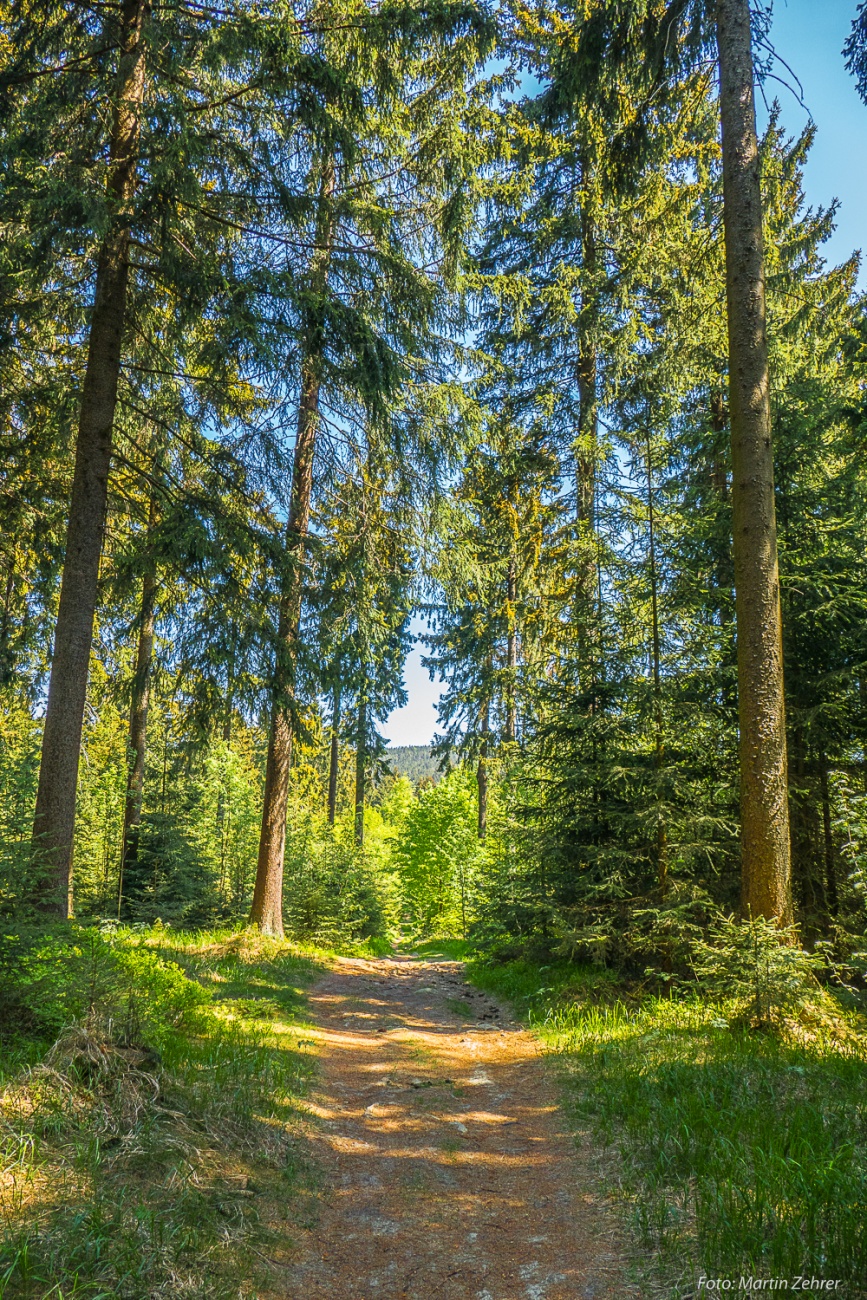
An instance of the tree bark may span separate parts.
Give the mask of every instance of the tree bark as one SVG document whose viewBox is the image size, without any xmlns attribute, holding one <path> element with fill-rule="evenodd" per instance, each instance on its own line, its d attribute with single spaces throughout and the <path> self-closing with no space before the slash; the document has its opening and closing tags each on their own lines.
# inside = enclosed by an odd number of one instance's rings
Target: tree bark
<svg viewBox="0 0 867 1300">
<path fill-rule="evenodd" d="M 516 605 L 517 601 L 517 565 L 513 547 L 509 560 L 507 579 L 507 616 L 508 620 L 507 641 L 507 684 L 505 730 L 504 739 L 508 742 L 516 741 L 517 725 L 516 686 L 518 654 Z"/>
<path fill-rule="evenodd" d="M 726 413 L 723 392 L 715 388 L 710 397 L 710 421 L 713 434 L 713 445 L 711 451 L 711 485 L 719 501 L 726 502 L 729 494 L 728 477 L 722 442 L 726 429 Z"/>
<path fill-rule="evenodd" d="M 581 219 L 581 258 L 584 283 L 582 287 L 578 335 L 577 385 L 579 402 L 578 433 L 575 444 L 576 497 L 576 519 L 578 548 L 576 584 L 576 616 L 582 690 L 586 692 L 594 690 L 599 674 L 597 636 L 600 610 L 597 601 L 601 585 L 595 536 L 595 514 L 598 447 L 598 385 L 597 312 L 597 250 L 596 227 L 589 196 L 590 166 L 582 156 L 583 204 Z"/>
<path fill-rule="evenodd" d="M 488 754 L 489 710 L 487 706 L 484 713 L 477 771 L 478 803 L 478 838 L 483 841 L 486 837 L 488 805 Z"/>
<path fill-rule="evenodd" d="M 305 547 L 309 528 L 315 446 L 319 420 L 320 377 L 324 344 L 320 309 L 316 303 L 308 320 L 306 345 L 301 370 L 301 388 L 289 515 L 287 526 L 287 551 L 292 561 L 280 605 L 278 640 L 282 652 L 275 671 L 257 870 L 250 920 L 265 934 L 283 938 L 282 899 L 286 822 L 293 739 L 291 709 L 302 604 Z M 317 256 L 311 268 L 311 284 L 314 294 L 322 295 L 326 288 L 333 218 L 330 202 L 335 178 L 333 163 L 328 159 L 323 167 L 317 222 Z"/>
<path fill-rule="evenodd" d="M 733 548 L 736 606 L 741 807 L 742 905 L 745 915 L 792 922 L 790 849 L 782 646 L 767 351 L 760 172 L 756 133 L 749 0 L 717 0 L 716 16 L 720 77 L 732 464 Z"/>
<path fill-rule="evenodd" d="M 820 758 L 820 772 L 823 825 L 825 878 L 825 894 L 827 910 L 831 917 L 836 917 L 839 912 L 839 903 L 832 827 L 827 758 L 823 752 Z"/>
<path fill-rule="evenodd" d="M 278 630 L 279 645 L 285 650 L 286 681 L 277 669 L 270 726 L 256 879 L 250 919 L 265 934 L 283 938 L 282 896 L 286 822 L 293 739 L 291 709 L 285 695 L 292 692 L 302 601 L 304 545 L 308 533 L 315 443 L 318 420 L 319 379 L 311 365 L 304 370 L 294 459 L 292 495 L 287 529 L 288 549 L 292 556 L 292 567 L 281 603 Z"/>
<path fill-rule="evenodd" d="M 723 441 L 727 434 L 727 413 L 723 391 L 715 388 L 710 397 L 710 420 L 712 436 L 710 481 L 714 507 L 726 511 L 729 507 L 729 480 Z M 730 629 L 732 618 L 730 594 L 734 585 L 731 551 L 727 539 L 730 532 L 729 523 L 721 521 L 719 537 L 715 540 L 716 555 L 714 564 L 715 606 L 721 629 Z M 725 709 L 733 716 L 737 709 L 737 692 L 733 672 L 736 653 L 736 638 L 732 637 L 731 644 L 726 641 L 722 663 L 721 687 Z"/>
<path fill-rule="evenodd" d="M 72 911 L 72 859 L 78 770 L 100 561 L 107 505 L 108 482 L 127 298 L 131 202 L 135 190 L 145 78 L 144 29 L 148 11 L 146 0 L 124 0 L 121 9 L 120 53 L 109 154 L 108 189 L 110 224 L 99 253 L 81 403 L 59 610 L 55 632 L 33 832 L 34 856 L 44 875 L 39 884 L 39 905 L 45 910 L 69 917 Z"/>
<path fill-rule="evenodd" d="M 648 532 L 650 575 L 652 632 L 652 668 L 654 703 L 654 721 L 655 743 L 654 766 L 656 778 L 657 822 L 657 872 L 660 895 L 664 898 L 668 887 L 668 857 L 667 828 L 662 801 L 662 781 L 665 755 L 661 679 L 661 645 L 658 604 L 658 572 L 657 561 L 651 436 L 648 425 L 646 453 L 648 504 Z"/>
<path fill-rule="evenodd" d="M 338 782 L 339 752 L 339 736 L 341 697 L 340 686 L 335 685 L 333 695 L 331 735 L 330 751 L 328 797 L 328 823 L 333 826 L 336 819 L 336 813 Z"/>
<path fill-rule="evenodd" d="M 2 618 L 0 618 L 0 684 L 5 684 L 12 677 L 13 657 L 10 645 L 11 612 L 12 600 L 14 594 L 17 565 L 18 549 L 16 542 L 12 540 L 11 557 L 7 574 L 4 595 Z"/>
<path fill-rule="evenodd" d="M 136 665 L 133 679 L 129 729 L 129 748 L 133 758 L 128 773 L 121 857 L 118 877 L 117 906 L 118 920 L 121 915 L 124 879 L 127 869 L 137 858 L 146 759 L 147 721 L 154 636 L 157 582 L 155 564 L 148 544 L 148 564 L 143 577 L 139 632 Z M 156 497 L 152 493 L 149 510 L 148 533 L 152 534 L 156 519 Z"/>
<path fill-rule="evenodd" d="M 585 280 L 582 296 L 578 336 L 579 351 L 577 373 L 579 408 L 576 454 L 576 517 L 581 547 L 587 551 L 580 564 L 578 593 L 581 616 L 586 620 L 595 595 L 596 577 L 595 549 L 591 549 L 594 526 L 598 429 L 598 362 L 596 338 L 596 290 L 593 281 L 597 265 L 596 232 L 593 217 L 585 208 L 582 217 L 582 264 Z"/>
<path fill-rule="evenodd" d="M 355 842 L 361 848 L 364 842 L 364 817 L 366 790 L 367 709 L 367 697 L 363 694 L 359 697 L 357 723 L 355 802 Z"/>
</svg>

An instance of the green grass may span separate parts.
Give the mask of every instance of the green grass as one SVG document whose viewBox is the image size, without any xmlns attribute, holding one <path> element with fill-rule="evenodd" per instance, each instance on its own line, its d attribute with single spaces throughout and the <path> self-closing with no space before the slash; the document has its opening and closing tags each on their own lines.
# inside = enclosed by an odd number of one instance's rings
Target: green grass
<svg viewBox="0 0 867 1300">
<path fill-rule="evenodd" d="M 465 958 L 469 949 L 468 941 L 451 938 L 437 938 L 416 942 L 410 942 L 407 946 L 412 957 L 422 961 L 437 960 L 460 961 Z"/>
<path fill-rule="evenodd" d="M 726 1005 L 629 994 L 609 973 L 563 964 L 543 968 L 522 962 L 490 967 L 476 960 L 467 970 L 474 984 L 510 999 L 533 1025 L 560 1065 L 566 1108 L 577 1129 L 590 1130 L 617 1152 L 615 1181 L 643 1249 L 653 1252 L 659 1275 L 678 1296 L 703 1272 L 712 1277 L 794 1277 L 801 1274 L 843 1279 L 850 1297 L 867 1283 L 867 1038 L 844 1028 L 816 1028 L 796 1039 L 729 1028 Z"/>
<path fill-rule="evenodd" d="M 447 1007 L 452 1013 L 460 1018 L 467 1020 L 474 1020 L 476 1017 L 476 1011 L 472 1004 L 466 998 L 447 998 L 445 1001 Z"/>
<path fill-rule="evenodd" d="M 571 1000 L 578 997 L 594 1000 L 618 996 L 621 983 L 615 973 L 596 967 L 586 967 L 567 962 L 542 965 L 522 960 L 490 965 L 481 957 L 466 962 L 466 976 L 474 985 L 510 1001 L 522 1018 L 538 1019 L 564 999 Z"/>
<path fill-rule="evenodd" d="M 305 990 L 321 969 L 307 953 L 251 934 L 189 934 L 156 929 L 142 934 L 122 934 L 97 950 L 101 970 L 119 956 L 149 988 L 148 1005 L 131 1012 L 133 1033 L 104 1012 L 122 1005 L 103 970 L 101 998 L 59 1042 L 41 1067 L 19 1037 L 16 1060 L 4 1068 L 5 1087 L 0 1094 L 0 1152 L 5 1179 L 0 1198 L 0 1298 L 97 1300 L 101 1297 L 234 1297 L 251 1294 L 269 1270 L 268 1257 L 285 1248 L 292 1222 L 302 1217 L 315 1179 L 304 1153 L 303 1101 L 316 1067 L 306 1032 Z M 68 962 L 63 971 L 87 985 L 94 960 L 85 950 L 82 968 Z"/>
</svg>

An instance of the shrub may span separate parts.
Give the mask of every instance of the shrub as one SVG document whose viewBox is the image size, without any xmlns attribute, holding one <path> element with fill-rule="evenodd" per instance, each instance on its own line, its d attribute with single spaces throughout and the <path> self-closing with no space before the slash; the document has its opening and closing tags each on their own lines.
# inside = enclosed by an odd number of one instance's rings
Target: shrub
<svg viewBox="0 0 867 1300">
<path fill-rule="evenodd" d="M 704 990 L 714 998 L 730 1000 L 735 1004 L 734 1019 L 757 1028 L 781 1028 L 787 1018 L 797 1017 L 804 1007 L 822 995 L 815 973 L 825 965 L 822 958 L 801 948 L 795 927 L 784 929 L 762 918 L 742 922 L 728 916 L 717 921 L 710 927 L 708 940 L 697 940 L 694 945 L 693 968 Z"/>
<path fill-rule="evenodd" d="M 124 875 L 123 917 L 142 923 L 152 923 L 158 919 L 193 926 L 213 920 L 218 906 L 213 873 L 174 815 L 153 812 L 144 816 L 139 830 L 134 861 L 127 863 Z"/>
<path fill-rule="evenodd" d="M 308 814 L 297 819 L 287 845 L 284 875 L 284 921 L 287 934 L 301 942 L 310 942 L 325 946 L 336 946 L 384 936 L 389 925 L 388 902 L 383 874 L 352 841 L 350 828 L 346 825 L 328 826 L 323 816 Z"/>
<path fill-rule="evenodd" d="M 191 1027 L 204 1018 L 211 995 L 199 984 L 188 979 L 180 967 L 149 950 L 138 937 L 122 931 L 114 934 L 90 927 L 61 926 L 21 930 L 0 935 L 0 1019 L 7 1028 L 45 1037 L 55 1037 L 62 1029 L 76 1023 L 99 1024 L 106 1037 L 128 1043 L 144 1043 L 159 1048 L 169 1033 L 182 1026 Z"/>
<path fill-rule="evenodd" d="M 473 775 L 466 766 L 455 768 L 439 783 L 421 791 L 417 802 L 411 807 L 395 842 L 395 854 L 404 908 L 422 934 L 465 935 L 474 910 L 478 872 L 483 849 L 478 838 L 476 793 Z"/>
</svg>

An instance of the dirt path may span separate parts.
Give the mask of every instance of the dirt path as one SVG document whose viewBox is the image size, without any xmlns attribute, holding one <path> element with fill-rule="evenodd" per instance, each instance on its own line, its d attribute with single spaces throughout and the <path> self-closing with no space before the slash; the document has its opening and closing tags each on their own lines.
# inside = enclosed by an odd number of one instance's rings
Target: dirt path
<svg viewBox="0 0 867 1300">
<path fill-rule="evenodd" d="M 312 1108 L 320 1121 L 313 1139 L 326 1176 L 318 1219 L 288 1269 L 287 1297 L 299 1300 L 605 1300 L 637 1294 L 624 1282 L 617 1234 L 607 1209 L 596 1200 L 587 1156 L 577 1153 L 561 1122 L 536 1044 L 487 996 L 464 983 L 459 963 L 414 961 L 399 957 L 374 961 L 342 959 L 310 995 L 321 1043 L 323 1082 Z"/>
</svg>

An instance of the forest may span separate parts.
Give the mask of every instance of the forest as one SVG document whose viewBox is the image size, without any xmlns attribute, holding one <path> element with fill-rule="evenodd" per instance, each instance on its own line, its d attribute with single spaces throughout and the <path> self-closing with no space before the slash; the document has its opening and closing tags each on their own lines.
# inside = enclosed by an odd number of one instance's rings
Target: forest
<svg viewBox="0 0 867 1300">
<path fill-rule="evenodd" d="M 598 1295 L 699 1297 L 720 1277 L 831 1279 L 847 1298 L 867 1294 L 867 384 L 867 311 L 857 250 L 838 265 L 826 253 L 838 210 L 808 203 L 804 177 L 817 126 L 789 135 L 777 98 L 799 83 L 774 50 L 771 8 L 752 0 L 164 0 L 0 1 L 0 1297 L 368 1296 L 350 1281 L 296 1273 L 277 1204 L 304 1218 L 322 1198 L 302 1120 L 328 1067 L 314 989 L 351 967 L 470 981 L 451 1018 L 484 994 L 487 1020 L 512 1014 L 537 1037 L 569 1122 L 607 1153 L 598 1193 L 623 1233 L 624 1282 Z M 388 746 L 385 722 L 407 699 L 404 664 L 415 644 L 442 692 L 433 746 Z M 532 1284 L 523 1264 L 510 1283 L 382 1283 L 380 1296 L 579 1297 L 579 1282 Z M 867 6 L 860 7 L 838 63 L 867 105 Z"/>
</svg>

